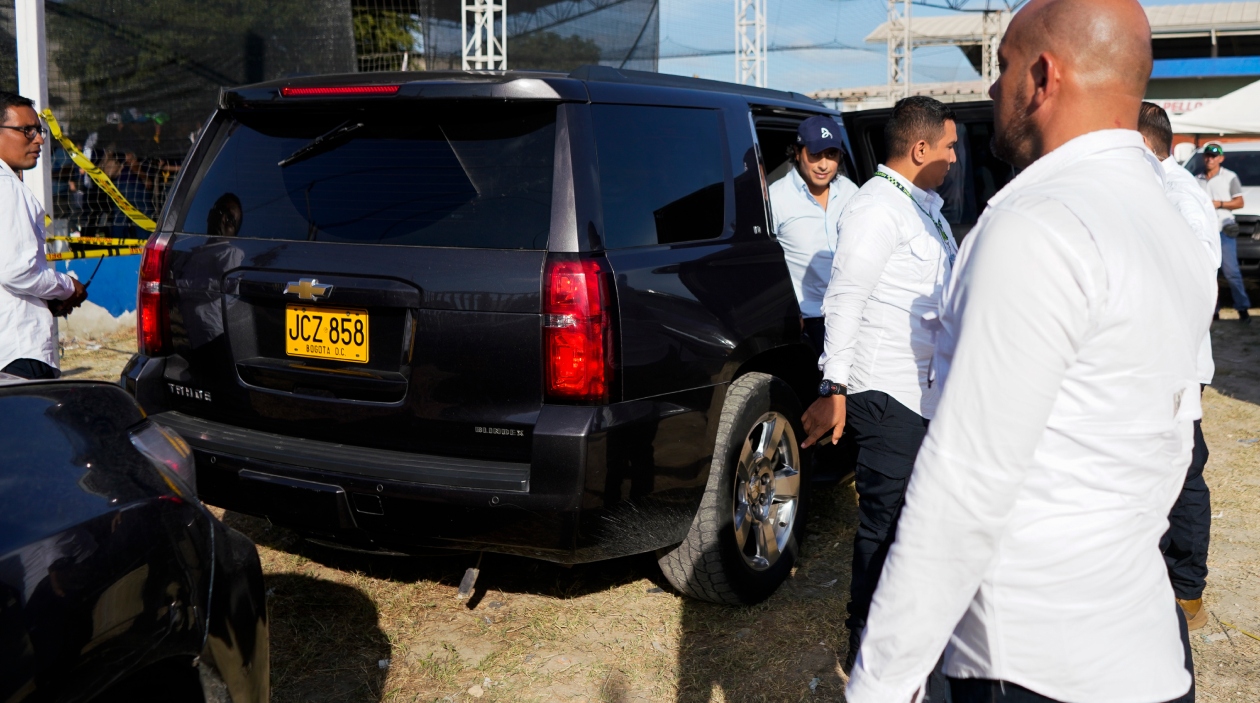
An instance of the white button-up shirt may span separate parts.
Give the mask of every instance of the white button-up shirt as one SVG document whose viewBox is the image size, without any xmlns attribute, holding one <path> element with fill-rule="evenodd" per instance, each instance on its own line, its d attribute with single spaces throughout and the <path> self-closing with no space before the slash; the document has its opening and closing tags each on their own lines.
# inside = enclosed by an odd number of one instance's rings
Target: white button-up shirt
<svg viewBox="0 0 1260 703">
<path fill-rule="evenodd" d="M 944 649 L 948 676 L 1011 681 L 1053 699 L 1078 703 L 1154 702 L 1177 698 L 1189 689 L 1176 605 L 1159 545 L 1190 461 L 1193 421 L 1201 415 L 1194 359 L 1214 309 L 1215 287 L 1185 261 L 1203 256 L 1194 236 L 1164 194 L 1159 165 L 1133 130 L 1104 130 L 1076 138 L 1030 165 L 995 196 L 962 247 L 943 305 L 936 363 L 943 388 L 940 405 L 917 458 L 894 542 L 882 572 L 858 658 L 846 695 L 851 703 L 901 703 L 922 685 Z"/>
<path fill-rule="evenodd" d="M 939 390 L 928 381 L 935 339 L 935 319 L 945 281 L 951 269 L 951 258 L 957 250 L 949 225 L 941 213 L 942 197 L 920 188 L 882 163 L 878 170 L 896 180 L 911 196 L 883 177 L 872 177 L 848 203 L 839 223 L 837 249 L 823 307 L 826 318 L 825 351 L 818 364 L 826 380 L 847 385 L 850 393 L 872 390 L 884 392 L 923 417 L 932 418 Z M 943 241 L 934 221 L 940 224 L 945 236 Z"/>
<path fill-rule="evenodd" d="M 826 210 L 821 206 L 810 192 L 806 183 L 795 167 L 768 188 L 774 229 L 784 253 L 794 289 L 802 315 L 807 318 L 822 317 L 822 302 L 831 273 L 834 253 L 836 248 L 837 225 L 846 202 L 858 191 L 857 186 L 845 176 L 839 175 L 830 183 Z"/>
<path fill-rule="evenodd" d="M 1215 283 L 1222 256 L 1217 214 L 1208 195 L 1197 178 L 1170 156 L 1162 162 L 1165 180 L 1165 193 L 1191 228 L 1196 239 L 1202 245 L 1205 256 L 1203 260 L 1205 277 Z M 1210 335 L 1204 337 L 1198 358 L 1199 380 L 1201 384 L 1210 384 L 1215 374 Z"/>
<path fill-rule="evenodd" d="M 26 358 L 40 361 L 59 369 L 56 326 L 45 301 L 51 299 L 68 299 L 74 292 L 72 279 L 68 274 L 57 272 L 46 261 L 44 249 L 44 227 L 45 211 L 33 194 L 8 165 L 0 160 L 0 369 L 17 359 Z"/>
</svg>

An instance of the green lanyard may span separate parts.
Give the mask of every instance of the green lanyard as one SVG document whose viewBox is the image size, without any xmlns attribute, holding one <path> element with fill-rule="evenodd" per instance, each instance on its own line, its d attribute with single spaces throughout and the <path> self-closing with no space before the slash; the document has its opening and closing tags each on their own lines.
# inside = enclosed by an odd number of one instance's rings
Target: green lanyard
<svg viewBox="0 0 1260 703">
<path fill-rule="evenodd" d="M 946 233 L 942 224 L 927 211 L 900 182 L 889 175 L 881 171 L 877 171 L 873 176 L 882 178 L 888 181 L 909 198 L 918 208 L 934 225 L 940 237 L 946 248 L 951 266 L 954 264 L 955 256 L 957 249 Z"/>
</svg>

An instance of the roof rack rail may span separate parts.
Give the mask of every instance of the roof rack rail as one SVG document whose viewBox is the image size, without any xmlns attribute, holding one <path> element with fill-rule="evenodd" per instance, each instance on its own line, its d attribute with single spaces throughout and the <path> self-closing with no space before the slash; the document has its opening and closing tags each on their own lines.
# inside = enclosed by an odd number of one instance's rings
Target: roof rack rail
<svg viewBox="0 0 1260 703">
<path fill-rule="evenodd" d="M 823 107 L 823 104 L 810 97 L 800 93 L 776 90 L 719 81 L 667 74 L 614 68 L 600 65 L 584 65 L 571 72 L 568 77 L 586 81 L 625 83 L 739 94 L 750 97 L 757 97 L 782 101 L 802 102 Z"/>
</svg>

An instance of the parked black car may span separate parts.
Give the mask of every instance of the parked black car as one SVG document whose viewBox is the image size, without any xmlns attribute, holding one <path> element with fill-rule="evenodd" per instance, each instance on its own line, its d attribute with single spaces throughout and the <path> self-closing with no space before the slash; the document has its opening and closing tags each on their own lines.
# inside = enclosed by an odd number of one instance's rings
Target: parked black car
<svg viewBox="0 0 1260 703">
<path fill-rule="evenodd" d="M 818 395 L 817 354 L 801 339 L 799 314 L 781 250 L 769 229 L 766 175 L 782 163 L 798 122 L 815 114 L 838 114 L 801 95 L 672 76 L 585 66 L 571 74 L 528 72 L 345 75 L 290 79 L 229 90 L 191 153 L 143 259 L 140 286 L 140 352 L 124 370 L 123 383 L 154 418 L 179 431 L 195 450 L 203 499 L 349 547 L 403 552 L 433 546 L 510 552 L 570 563 L 655 551 L 667 578 L 686 594 L 718 602 L 755 602 L 769 595 L 791 570 L 807 495 L 808 464 L 799 451 L 801 409 Z"/>
<path fill-rule="evenodd" d="M 224 703 L 265 703 L 269 689 L 268 634 L 261 570 L 253 542 L 217 521 L 196 498 L 191 450 L 178 435 L 147 419 L 132 399 L 113 384 L 26 381 L 0 374 L 0 517 L 0 701 L 156 701 Z"/>
</svg>

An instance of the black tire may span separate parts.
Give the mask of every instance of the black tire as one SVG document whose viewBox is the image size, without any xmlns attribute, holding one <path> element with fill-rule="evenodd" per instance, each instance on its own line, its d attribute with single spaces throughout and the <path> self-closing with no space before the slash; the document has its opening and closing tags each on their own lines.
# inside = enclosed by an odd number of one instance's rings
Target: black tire
<svg viewBox="0 0 1260 703">
<path fill-rule="evenodd" d="M 719 604 L 750 605 L 766 600 L 791 573 L 803 528 L 806 493 L 809 483 L 803 472 L 799 443 L 804 436 L 799 402 L 788 384 L 768 374 L 750 373 L 735 380 L 727 391 L 716 439 L 707 488 L 686 538 L 678 546 L 658 553 L 658 563 L 668 581 L 682 593 L 698 599 Z M 795 450 L 789 455 L 782 449 L 783 465 L 795 465 L 797 487 L 795 501 L 791 510 L 791 523 L 781 530 L 777 541 L 785 539 L 774 561 L 757 569 L 758 545 L 747 542 L 769 533 L 745 532 L 743 547 L 736 530 L 737 493 L 747 498 L 747 482 L 737 484 L 737 478 L 747 473 L 740 464 L 747 440 L 759 440 L 767 417 L 786 420 L 779 446 L 789 445 Z M 786 479 L 785 490 L 770 497 L 771 504 L 790 495 L 790 479 Z M 751 522 L 754 531 L 768 522 Z M 750 562 L 748 551 L 756 552 Z M 774 480 L 776 489 L 782 484 Z"/>
</svg>

